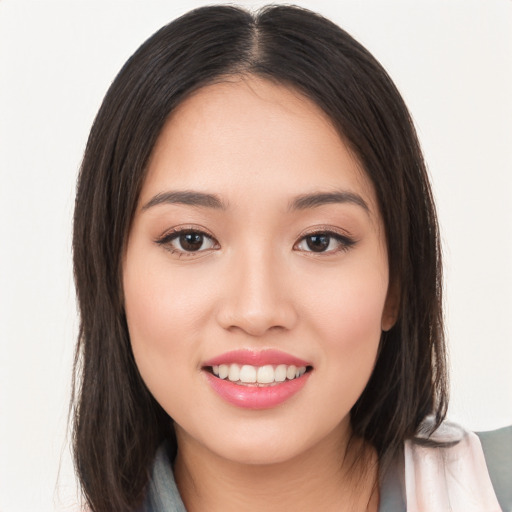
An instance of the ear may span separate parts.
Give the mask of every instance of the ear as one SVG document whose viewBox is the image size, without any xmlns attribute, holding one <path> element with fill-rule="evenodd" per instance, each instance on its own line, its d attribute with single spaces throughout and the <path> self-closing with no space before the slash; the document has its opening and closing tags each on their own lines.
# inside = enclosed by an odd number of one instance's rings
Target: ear
<svg viewBox="0 0 512 512">
<path fill-rule="evenodd" d="M 395 324 L 398 318 L 399 311 L 400 307 L 400 287 L 397 281 L 393 280 L 389 285 L 385 303 L 382 315 L 381 323 L 381 327 L 382 331 L 389 331 Z"/>
</svg>

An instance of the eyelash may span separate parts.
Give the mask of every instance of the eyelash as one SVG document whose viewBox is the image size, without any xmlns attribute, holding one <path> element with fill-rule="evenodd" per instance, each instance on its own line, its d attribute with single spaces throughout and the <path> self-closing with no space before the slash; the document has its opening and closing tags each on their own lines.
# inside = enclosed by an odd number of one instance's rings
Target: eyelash
<svg viewBox="0 0 512 512">
<path fill-rule="evenodd" d="M 192 227 L 180 227 L 167 232 L 159 238 L 154 241 L 165 249 L 181 258 L 182 257 L 191 257 L 196 256 L 199 254 L 203 254 L 212 250 L 215 250 L 220 246 L 213 236 L 201 229 Z M 210 240 L 213 246 L 206 249 L 201 249 L 194 251 L 189 251 L 181 249 L 178 249 L 172 246 L 172 242 L 183 236 L 189 235 L 198 235 L 202 237 L 202 243 L 206 240 Z"/>
<path fill-rule="evenodd" d="M 167 232 L 154 242 L 179 257 L 193 257 L 213 250 L 217 250 L 220 247 L 216 239 L 210 234 L 201 229 L 190 227 L 180 227 Z M 346 252 L 358 242 L 349 236 L 335 231 L 331 229 L 319 229 L 303 234 L 293 246 L 294 249 L 304 253 L 316 256 L 329 255 L 341 252 Z M 189 251 L 182 249 L 178 249 L 172 246 L 172 242 L 186 235 L 199 235 L 201 238 L 201 246 L 208 239 L 213 246 L 208 248 Z M 308 238 L 310 239 L 313 237 L 324 237 L 329 239 L 327 249 L 331 244 L 334 239 L 338 245 L 336 249 L 318 251 L 301 249 L 299 248 L 300 244 L 307 243 Z"/>
<path fill-rule="evenodd" d="M 301 235 L 300 239 L 293 247 L 306 254 L 315 256 L 330 255 L 347 251 L 354 246 L 358 242 L 354 239 L 346 234 L 339 233 L 331 228 L 321 228 L 321 227 Z M 328 246 L 330 246 L 333 240 L 337 241 L 338 247 L 334 249 L 323 251 L 318 251 L 298 249 L 299 244 L 307 243 L 307 239 L 314 237 L 325 237 L 330 239 Z"/>
</svg>

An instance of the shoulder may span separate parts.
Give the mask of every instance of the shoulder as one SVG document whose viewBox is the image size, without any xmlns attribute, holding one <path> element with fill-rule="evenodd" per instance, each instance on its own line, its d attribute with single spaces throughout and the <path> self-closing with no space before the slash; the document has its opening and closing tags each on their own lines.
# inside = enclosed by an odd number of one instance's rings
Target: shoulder
<svg viewBox="0 0 512 512">
<path fill-rule="evenodd" d="M 154 461 L 149 484 L 146 493 L 146 497 L 142 508 L 136 512 L 186 512 L 186 510 L 175 482 L 167 444 L 163 443 L 157 451 Z"/>
<path fill-rule="evenodd" d="M 512 428 L 501 429 L 498 431 L 485 433 L 481 437 L 453 423 L 445 422 L 432 433 L 433 418 L 426 418 L 414 439 L 407 440 L 404 447 L 405 491 L 408 511 L 434 512 L 440 510 L 451 510 L 463 512 L 499 511 L 512 512 L 512 481 L 511 477 L 512 467 L 511 438 Z"/>
<path fill-rule="evenodd" d="M 430 488 L 421 484 L 422 476 L 427 476 L 431 486 L 432 469 L 443 469 L 442 473 L 446 476 L 447 465 L 459 470 L 455 472 L 450 471 L 456 480 L 469 470 L 467 482 L 480 483 L 483 479 L 481 474 L 473 473 L 473 466 L 478 466 L 478 454 L 483 459 L 491 482 L 500 506 L 503 512 L 512 512 L 512 426 L 489 432 L 469 433 L 451 424 L 445 423 L 443 428 L 434 436 L 437 446 L 406 442 L 405 454 L 401 455 L 390 475 L 382 482 L 380 512 L 406 510 L 406 501 L 415 501 L 414 495 L 418 491 L 423 494 L 418 487 Z M 140 512 L 186 512 L 176 485 L 166 445 L 164 443 L 157 452 L 144 505 Z M 427 501 L 431 501 L 433 495 L 426 492 Z M 453 435 L 455 443 L 451 443 Z M 476 481 L 472 476 L 477 476 Z"/>
<path fill-rule="evenodd" d="M 476 432 L 481 443 L 485 458 L 490 478 L 502 510 L 506 512 L 512 512 L 512 425 L 497 430 L 485 432 Z"/>
</svg>

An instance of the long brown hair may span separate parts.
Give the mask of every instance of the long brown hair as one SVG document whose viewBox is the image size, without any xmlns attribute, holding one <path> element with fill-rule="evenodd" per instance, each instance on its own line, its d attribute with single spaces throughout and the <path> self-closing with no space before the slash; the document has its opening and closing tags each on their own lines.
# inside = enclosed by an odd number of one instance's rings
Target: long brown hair
<svg viewBox="0 0 512 512">
<path fill-rule="evenodd" d="M 150 153 L 168 116 L 193 90 L 231 75 L 253 74 L 297 89 L 325 111 L 361 163 L 374 185 L 386 231 L 391 283 L 399 290 L 399 313 L 396 325 L 382 336 L 378 360 L 367 387 L 351 411 L 352 430 L 374 446 L 383 464 L 393 456 L 406 438 L 413 437 L 422 419 L 432 412 L 440 423 L 448 406 L 441 298 L 441 267 L 438 227 L 431 189 L 415 130 L 407 109 L 393 82 L 372 55 L 342 29 L 319 15 L 298 7 L 269 6 L 254 14 L 232 6 L 213 6 L 196 9 L 160 29 L 135 52 L 113 82 L 94 121 L 79 176 L 75 207 L 73 245 L 75 279 L 80 315 L 80 330 L 76 352 L 73 402 L 75 464 L 87 502 L 94 512 L 134 510 L 143 499 L 156 447 L 165 439 L 177 450 L 171 419 L 149 393 L 137 370 L 130 344 L 123 303 L 122 256 Z"/>
</svg>

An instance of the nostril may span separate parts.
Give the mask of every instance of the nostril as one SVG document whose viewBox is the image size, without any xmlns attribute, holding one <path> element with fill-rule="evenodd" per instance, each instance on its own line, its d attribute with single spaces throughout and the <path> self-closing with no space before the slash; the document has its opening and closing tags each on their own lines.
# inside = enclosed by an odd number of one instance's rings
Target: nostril
<svg viewBox="0 0 512 512">
<path fill-rule="evenodd" d="M 254 277 L 243 275 L 236 279 L 237 287 L 231 290 L 217 306 L 216 318 L 219 325 L 224 329 L 234 332 L 241 331 L 253 337 L 259 337 L 270 332 L 286 331 L 292 329 L 296 324 L 298 317 L 293 300 L 281 288 L 276 279 L 263 279 L 264 271 L 254 278 L 256 272 L 254 268 L 246 271 Z M 254 280 L 258 277 L 264 281 L 255 284 Z M 248 278 L 252 283 L 247 283 Z"/>
</svg>

